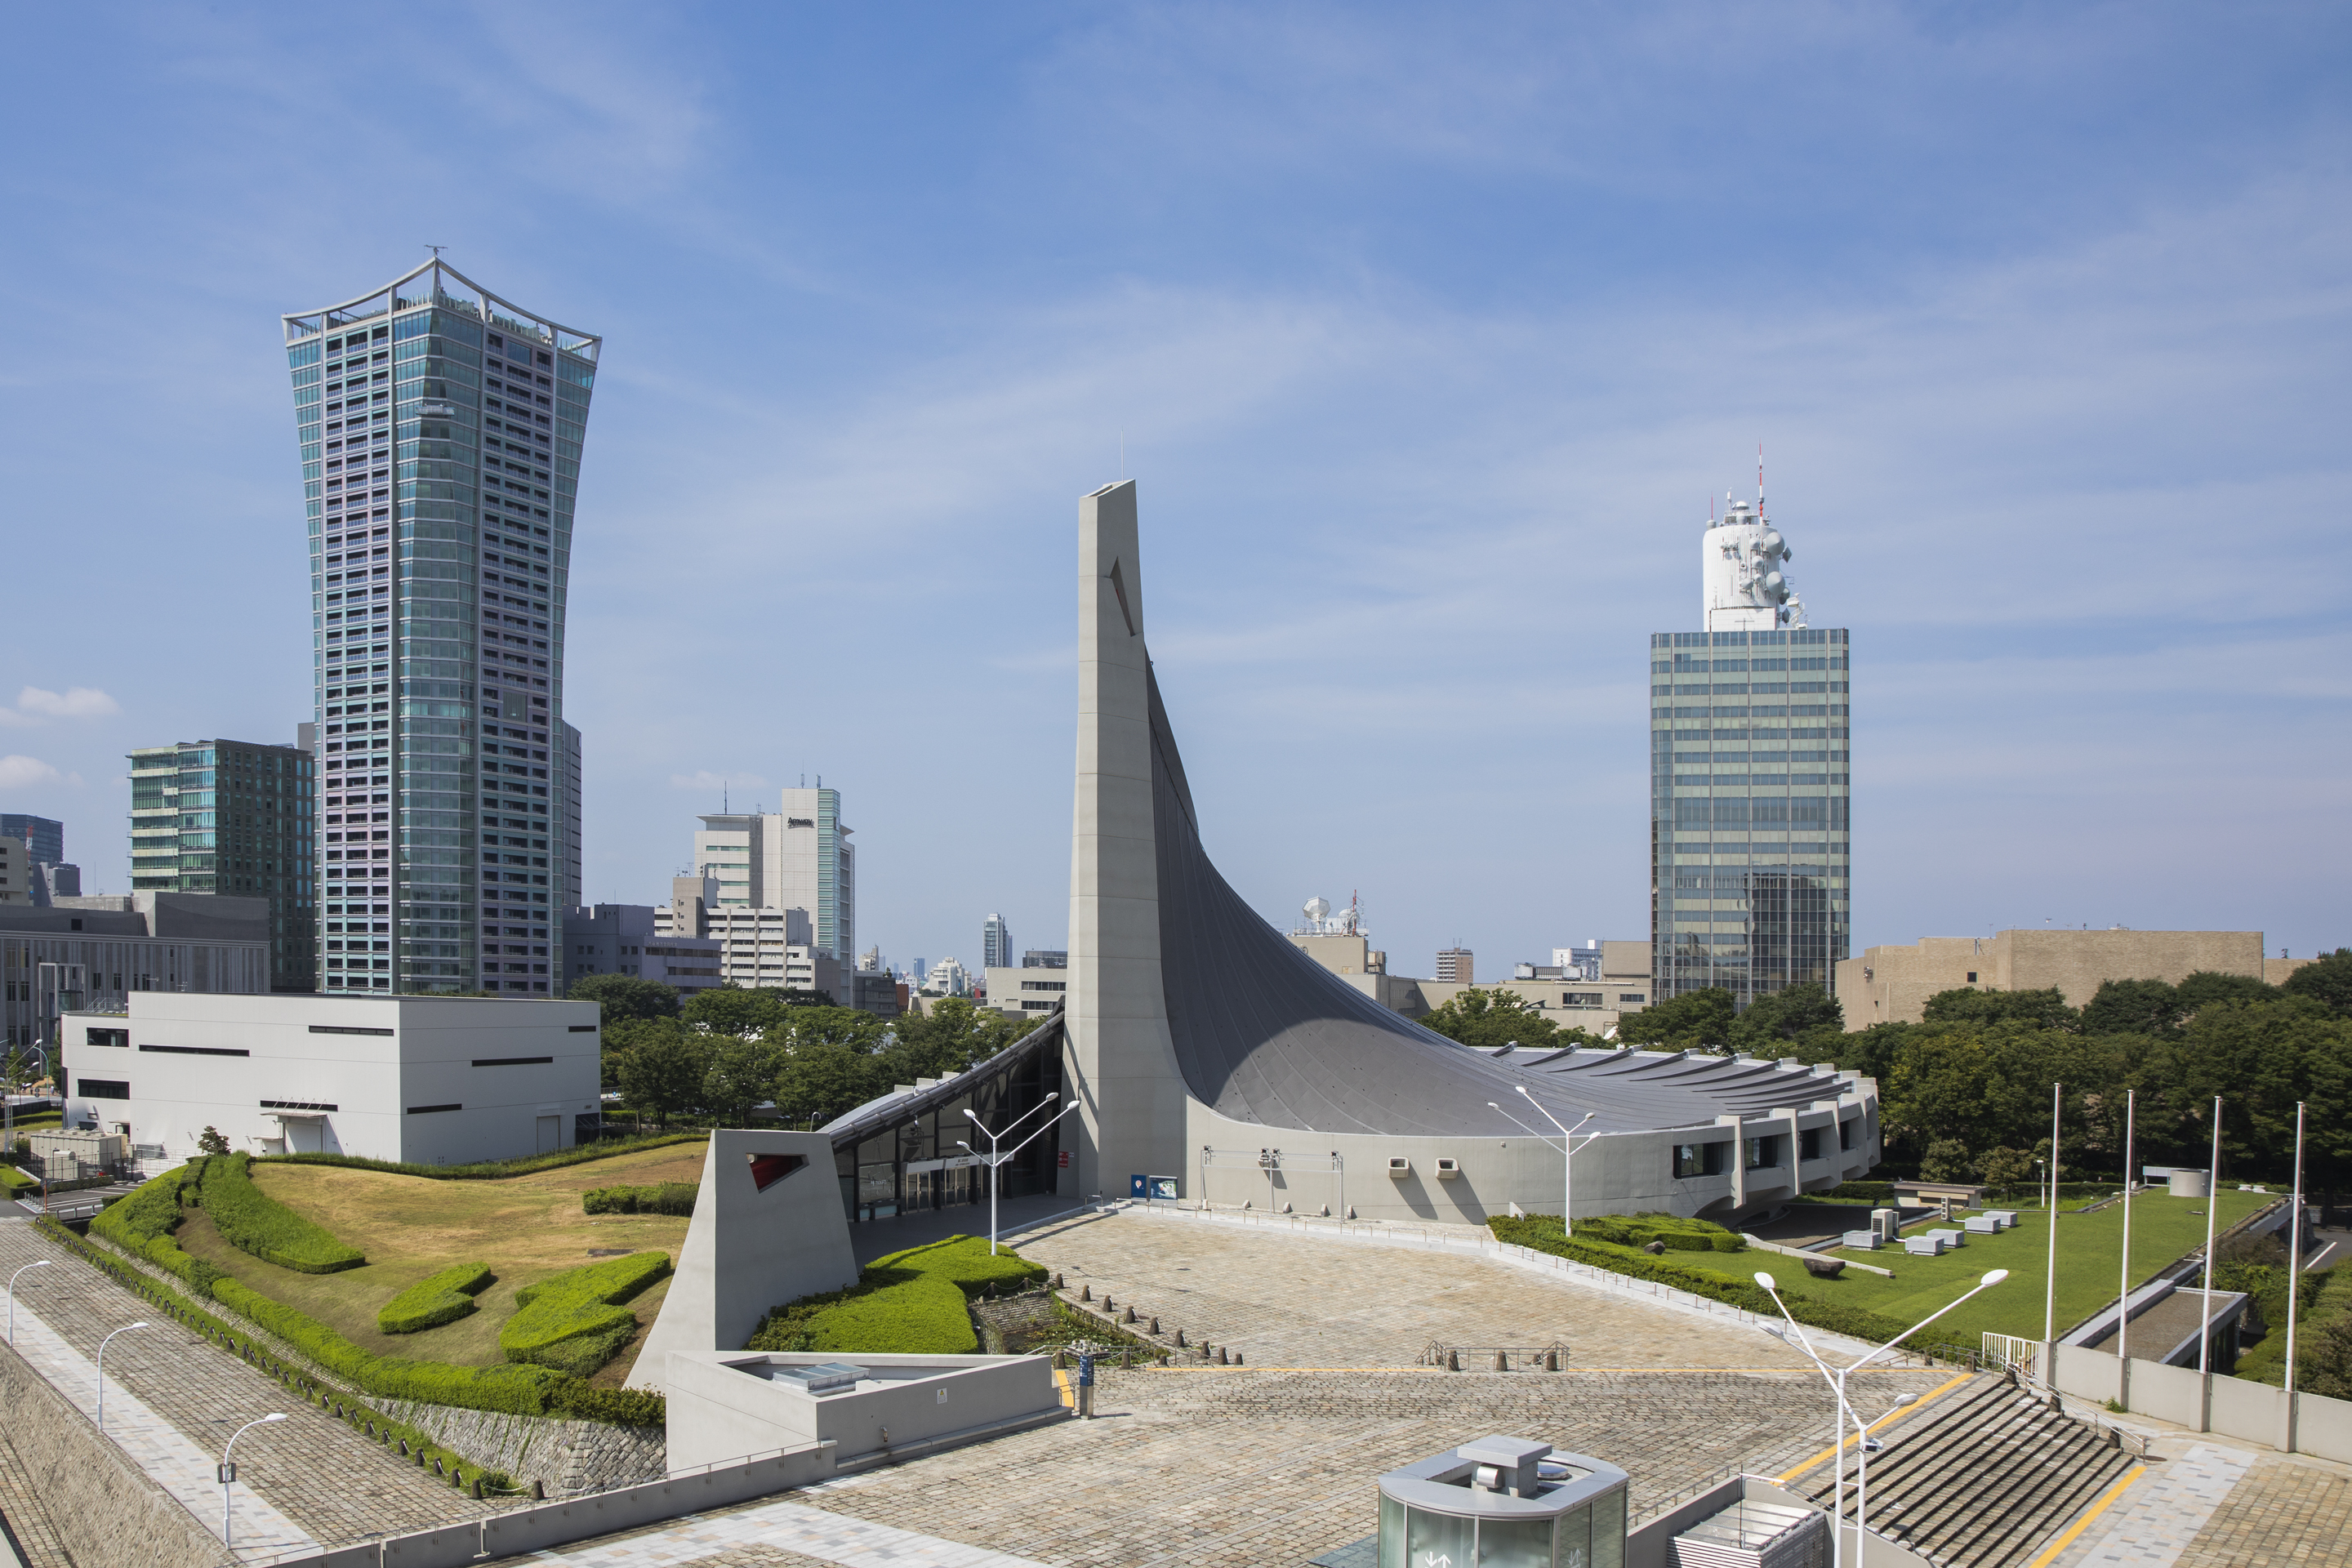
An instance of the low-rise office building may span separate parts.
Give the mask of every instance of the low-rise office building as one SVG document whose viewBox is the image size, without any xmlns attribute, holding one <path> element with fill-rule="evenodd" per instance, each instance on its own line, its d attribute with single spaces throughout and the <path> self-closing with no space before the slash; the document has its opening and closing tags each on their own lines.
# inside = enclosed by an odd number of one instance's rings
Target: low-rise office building
<svg viewBox="0 0 2352 1568">
<path fill-rule="evenodd" d="M 653 906 L 598 905 L 566 911 L 563 921 L 565 984 L 595 974 L 622 974 L 670 985 L 684 994 L 724 985 L 722 943 L 712 938 L 663 935 L 657 931 L 658 912 Z"/>
<path fill-rule="evenodd" d="M 1015 1016 L 1042 1017 L 1063 1001 L 1067 990 L 1068 972 L 1065 969 L 991 966 L 984 971 L 984 991 L 989 1007 Z"/>
<path fill-rule="evenodd" d="M 260 1153 L 325 1152 L 419 1163 L 461 1163 L 551 1152 L 597 1137 L 601 1126 L 599 1011 L 596 1003 L 394 995 L 377 998 L 135 993 L 122 1011 L 68 1011 L 60 1020 L 67 1120 L 89 1121 L 172 1157 L 193 1155 L 206 1127 L 217 1130 L 234 1149 Z"/>
<path fill-rule="evenodd" d="M 0 1024 L 10 1046 L 48 1046 L 61 1012 L 87 1008 L 120 1008 L 130 995 L 153 992 L 247 994 L 270 991 L 271 917 L 267 899 L 142 891 L 128 895 L 60 898 L 47 907 L 0 907 Z"/>
<path fill-rule="evenodd" d="M 2115 927 L 2101 931 L 2012 929 L 1987 937 L 1924 939 L 1916 944 L 1874 946 L 1835 965 L 1836 994 L 1843 1004 L 1845 1026 L 1852 1033 L 1883 1022 L 1920 1022 L 1927 1000 L 1942 992 L 1968 988 L 1996 991 L 2059 990 L 2068 1005 L 2082 1006 L 2109 980 L 2154 979 L 2175 984 L 2193 973 L 2214 972 L 2278 983 L 2306 961 L 2266 958 L 2262 931 L 2138 931 Z"/>
<path fill-rule="evenodd" d="M 725 903 L 718 879 L 688 876 L 674 879 L 671 902 L 655 912 L 655 932 L 662 938 L 690 937 L 709 939 L 719 944 L 720 982 L 743 987 L 820 991 L 845 1005 L 845 974 L 855 974 L 815 942 L 815 922 L 809 910 Z"/>
</svg>

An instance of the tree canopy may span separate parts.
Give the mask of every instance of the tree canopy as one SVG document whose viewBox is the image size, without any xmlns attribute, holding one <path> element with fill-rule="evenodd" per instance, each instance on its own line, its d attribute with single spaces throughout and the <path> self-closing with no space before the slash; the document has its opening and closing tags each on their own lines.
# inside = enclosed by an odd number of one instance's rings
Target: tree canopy
<svg viewBox="0 0 2352 1568">
<path fill-rule="evenodd" d="M 1530 1048 L 1550 1047 L 1560 1026 L 1529 1001 L 1507 990 L 1470 987 L 1416 1020 L 1430 1030 L 1465 1045 L 1496 1051 L 1513 1043 Z"/>
<path fill-rule="evenodd" d="M 582 977 L 572 982 L 565 994 L 570 999 L 599 1002 L 604 1024 L 678 1016 L 680 1008 L 677 990 L 661 983 L 622 974 L 598 974 Z"/>
<path fill-rule="evenodd" d="M 1722 987 L 1708 987 L 1685 993 L 1620 1018 L 1616 1039 L 1622 1044 L 1640 1044 L 1665 1049 L 1720 1050 L 1728 1046 L 1738 1014 L 1732 991 Z"/>
</svg>

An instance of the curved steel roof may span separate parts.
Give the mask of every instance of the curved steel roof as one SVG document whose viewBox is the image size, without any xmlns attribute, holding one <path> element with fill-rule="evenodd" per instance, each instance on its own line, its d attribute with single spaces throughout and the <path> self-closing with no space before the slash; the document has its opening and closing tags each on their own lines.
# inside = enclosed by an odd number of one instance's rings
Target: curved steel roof
<svg viewBox="0 0 2352 1568">
<path fill-rule="evenodd" d="M 1194 1096 L 1233 1120 L 1307 1131 L 1511 1137 L 1526 1123 L 1556 1137 L 1518 1097 L 1521 1086 L 1571 1126 L 1590 1110 L 1589 1132 L 1621 1132 L 1712 1124 L 1719 1114 L 1756 1114 L 1836 1095 L 1840 1083 L 1804 1068 L 1739 1058 L 1633 1051 L 1517 1050 L 1492 1053 L 1464 1047 L 1397 1014 L 1326 970 L 1247 907 L 1206 857 L 1181 759 L 1154 676 L 1150 680 L 1161 970 L 1168 1017 L 1181 1070 Z"/>
</svg>

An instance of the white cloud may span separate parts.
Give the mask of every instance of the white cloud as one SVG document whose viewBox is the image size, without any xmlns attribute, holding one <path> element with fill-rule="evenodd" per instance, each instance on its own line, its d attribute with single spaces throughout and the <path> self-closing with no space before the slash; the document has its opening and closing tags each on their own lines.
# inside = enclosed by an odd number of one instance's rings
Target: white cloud
<svg viewBox="0 0 2352 1568">
<path fill-rule="evenodd" d="M 16 754 L 0 756 L 0 789 L 24 788 L 37 784 L 60 782 L 60 774 L 55 767 L 37 758 Z"/>
<path fill-rule="evenodd" d="M 21 689 L 17 700 L 19 722 L 27 715 L 63 719 L 87 719 L 111 716 L 121 711 L 117 700 L 101 689 L 74 686 L 62 694 L 28 685 Z"/>
</svg>

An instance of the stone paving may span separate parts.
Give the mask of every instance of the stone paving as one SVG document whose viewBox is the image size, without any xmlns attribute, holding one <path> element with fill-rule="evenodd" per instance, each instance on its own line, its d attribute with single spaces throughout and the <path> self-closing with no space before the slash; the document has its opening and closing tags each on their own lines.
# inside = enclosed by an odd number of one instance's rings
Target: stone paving
<svg viewBox="0 0 2352 1568">
<path fill-rule="evenodd" d="M 491 1509 L 408 1467 L 273 1380 L 165 1317 L 150 1316 L 143 1302 L 26 1223 L 0 1217 L 0 1270 L 9 1272 L 45 1258 L 52 1266 L 22 1276 L 17 1307 L 20 1346 L 34 1318 L 54 1331 L 62 1352 L 90 1359 L 105 1333 L 145 1317 L 153 1326 L 117 1337 L 106 1351 L 109 1433 L 116 1434 L 116 1386 L 125 1391 L 194 1454 L 213 1457 L 236 1426 L 273 1410 L 287 1414 L 287 1421 L 252 1428 L 236 1444 L 240 1500 L 250 1494 L 279 1514 L 303 1535 L 329 1544 L 478 1518 Z M 30 1549 L 37 1535 L 70 1540 L 71 1529 L 47 1518 L 37 1499 L 26 1499 L 27 1519 L 9 1511 L 9 1523 Z M 88 1409 L 91 1389 L 87 1373 L 50 1380 L 67 1398 Z M 193 1510 L 217 1534 L 217 1489 L 209 1506 Z M 213 1458 L 205 1457 L 202 1470 L 209 1479 Z"/>
<path fill-rule="evenodd" d="M 1041 1568 L 1032 1561 L 806 1506 L 812 1491 L 802 1491 L 792 1501 L 761 1502 L 730 1510 L 698 1516 L 580 1547 L 536 1554 L 540 1559 L 583 1568 L 670 1568 L 689 1563 L 700 1568 L 800 1568 L 803 1564 L 836 1564 L 851 1568 Z"/>
<path fill-rule="evenodd" d="M 1083 1286 L 1160 1320 L 1164 1331 L 1238 1349 L 1252 1366 L 1322 1368 L 1410 1366 L 1433 1340 L 1453 1345 L 1538 1347 L 1562 1341 L 1577 1367 L 1811 1367 L 1799 1352 L 1759 1330 L 1700 1317 L 1478 1258 L 1154 1218 L 1106 1215 L 1018 1237 L 1022 1255 L 1062 1273 L 1072 1293 Z"/>
<path fill-rule="evenodd" d="M 2199 1536 L 2252 1466 L 2253 1456 L 2247 1451 L 2199 1442 L 2178 1456 L 2159 1462 L 2114 1502 L 2053 1562 L 2066 1568 L 2169 1568 Z"/>
<path fill-rule="evenodd" d="M 2341 1467 L 2327 1467 L 2283 1456 L 2261 1456 L 2176 1560 L 2177 1568 L 2271 1568 L 2352 1563 L 2352 1476 Z"/>
</svg>

